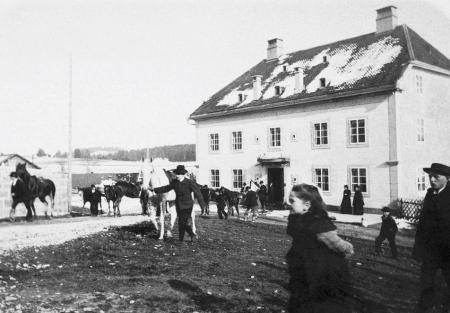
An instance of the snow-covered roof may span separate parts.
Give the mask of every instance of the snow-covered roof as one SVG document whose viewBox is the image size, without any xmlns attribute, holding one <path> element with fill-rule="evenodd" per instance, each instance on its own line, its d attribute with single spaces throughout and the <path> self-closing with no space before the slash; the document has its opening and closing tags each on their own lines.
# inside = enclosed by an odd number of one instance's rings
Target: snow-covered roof
<svg viewBox="0 0 450 313">
<path fill-rule="evenodd" d="M 349 96 L 369 91 L 378 92 L 396 90 L 396 81 L 400 78 L 403 68 L 411 61 L 416 60 L 450 71 L 450 60 L 428 43 L 415 32 L 405 25 L 401 25 L 391 31 L 380 34 L 372 33 L 309 49 L 286 54 L 276 60 L 263 60 L 215 94 L 192 113 L 190 117 L 195 120 L 216 116 L 276 107 L 283 105 L 293 105 L 331 97 L 345 95 Z M 302 92 L 294 91 L 296 67 L 303 71 L 303 81 L 305 88 Z M 253 79 L 254 75 L 261 75 L 261 97 L 255 100 L 253 94 Z M 275 89 L 277 85 L 282 90 L 281 94 L 276 94 Z M 325 87 L 321 87 L 321 78 L 325 78 Z"/>
</svg>

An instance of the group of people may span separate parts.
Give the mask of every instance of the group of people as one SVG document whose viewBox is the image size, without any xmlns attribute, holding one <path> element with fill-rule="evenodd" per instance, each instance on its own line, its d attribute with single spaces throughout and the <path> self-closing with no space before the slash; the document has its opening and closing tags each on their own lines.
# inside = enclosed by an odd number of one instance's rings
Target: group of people
<svg viewBox="0 0 450 313">
<path fill-rule="evenodd" d="M 289 285 L 290 297 L 288 306 L 290 313 L 297 313 L 353 312 L 351 297 L 351 282 L 346 258 L 354 253 L 352 244 L 340 238 L 336 232 L 336 227 L 328 216 L 325 204 L 317 188 L 307 184 L 293 185 L 289 198 L 290 214 L 288 218 L 287 232 L 292 238 L 292 245 L 286 256 L 290 277 Z M 412 257 L 421 262 L 420 277 L 420 293 L 416 312 L 420 313 L 433 312 L 450 312 L 450 182 L 450 167 L 439 163 L 434 163 L 428 168 L 423 169 L 429 176 L 431 188 L 429 188 L 425 197 L 416 234 Z M 375 242 L 375 252 L 380 253 L 382 241 L 388 238 L 393 256 L 397 259 L 397 250 L 395 244 L 395 235 L 398 229 L 396 224 L 391 216 L 389 207 L 384 206 L 380 233 Z M 447 285 L 446 301 L 439 305 L 435 305 L 435 278 L 438 270 L 441 270 Z M 348 197 L 349 202 L 350 193 L 346 192 Z"/>
<path fill-rule="evenodd" d="M 343 197 L 341 202 L 340 209 L 341 213 L 346 214 L 348 214 L 363 215 L 364 211 L 364 201 L 361 189 L 359 185 L 354 185 L 354 190 L 353 203 L 351 200 L 351 191 L 348 186 L 349 185 L 344 185 Z"/>
</svg>

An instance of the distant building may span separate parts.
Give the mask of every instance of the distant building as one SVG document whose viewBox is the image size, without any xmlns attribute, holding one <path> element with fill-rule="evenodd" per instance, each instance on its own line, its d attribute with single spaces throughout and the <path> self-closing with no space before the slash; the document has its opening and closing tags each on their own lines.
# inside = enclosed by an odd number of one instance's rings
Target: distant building
<svg viewBox="0 0 450 313">
<path fill-rule="evenodd" d="M 321 187 L 325 201 L 329 204 L 339 205 L 344 185 L 361 185 L 367 207 L 378 208 L 399 197 L 415 198 L 422 196 L 429 181 L 421 169 L 433 162 L 449 163 L 450 139 L 450 60 L 406 25 L 397 25 L 396 7 L 390 6 L 377 10 L 375 32 L 283 55 L 283 40 L 277 38 L 268 41 L 267 57 L 215 94 L 192 113 L 189 118 L 196 122 L 196 152 L 199 169 L 198 177 L 200 182 L 207 182 L 213 187 L 225 186 L 236 190 L 251 179 L 263 180 L 269 185 L 271 201 L 285 201 L 292 184 L 311 181 Z"/>
<path fill-rule="evenodd" d="M 23 163 L 27 164 L 27 168 L 36 169 L 40 169 L 40 167 L 23 157 L 18 154 L 6 154 L 8 155 L 4 155 L 0 156 L 0 166 L 4 166 L 11 167 L 15 169 L 17 164 L 20 163 L 24 164 Z"/>
</svg>

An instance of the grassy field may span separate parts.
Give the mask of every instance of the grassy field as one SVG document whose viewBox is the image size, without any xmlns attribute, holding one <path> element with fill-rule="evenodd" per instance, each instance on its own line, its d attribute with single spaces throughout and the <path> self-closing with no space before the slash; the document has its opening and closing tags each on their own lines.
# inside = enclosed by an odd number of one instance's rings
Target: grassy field
<svg viewBox="0 0 450 313">
<path fill-rule="evenodd" d="M 79 238 L 57 246 L 24 249 L 2 257 L 0 265 L 0 295 L 4 296 L 0 303 L 0 311 L 9 312 L 142 312 L 281 312 L 285 309 L 289 294 L 286 288 L 288 276 L 284 257 L 291 243 L 285 232 L 285 226 L 256 223 L 250 224 L 235 220 L 220 220 L 216 218 L 199 218 L 198 226 L 199 240 L 180 245 L 176 240 L 158 241 L 153 227 L 146 222 L 132 226 L 112 228 L 105 232 L 83 238 Z M 356 253 L 349 261 L 354 288 L 355 312 L 413 312 L 418 290 L 418 265 L 409 258 L 410 251 L 406 248 L 400 249 L 400 258 L 395 260 L 385 256 L 374 256 L 373 251 L 373 242 L 360 239 L 350 239 L 354 245 Z"/>
</svg>

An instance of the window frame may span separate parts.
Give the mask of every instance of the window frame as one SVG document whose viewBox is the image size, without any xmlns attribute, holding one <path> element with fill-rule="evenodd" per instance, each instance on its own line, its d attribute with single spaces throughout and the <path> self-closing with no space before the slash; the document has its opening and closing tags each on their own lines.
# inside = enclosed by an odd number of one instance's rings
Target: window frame
<svg viewBox="0 0 450 313">
<path fill-rule="evenodd" d="M 425 172 L 423 171 L 423 167 L 419 167 L 417 170 L 416 177 L 416 184 L 415 182 L 416 188 L 415 186 L 416 191 L 419 196 L 423 196 L 427 191 L 428 187 L 427 186 L 427 176 Z M 418 188 L 421 184 L 423 189 Z M 419 181 L 422 180 L 424 181 Z"/>
<path fill-rule="evenodd" d="M 361 187 L 361 190 L 362 194 L 367 197 L 370 196 L 370 182 L 369 184 L 370 179 L 370 175 L 369 166 L 367 165 L 349 165 L 348 168 L 348 182 L 347 184 L 352 192 L 353 194 L 354 192 L 354 185 L 357 183 L 353 183 L 352 178 L 352 169 L 356 169 L 360 170 L 361 169 L 365 169 L 366 173 L 366 190 L 367 191 L 363 192 Z M 358 178 L 358 182 L 357 184 L 361 186 L 360 178 Z"/>
<path fill-rule="evenodd" d="M 238 190 L 240 191 L 242 187 L 244 180 L 244 170 L 241 168 L 234 168 L 230 170 L 232 171 L 231 172 L 232 180 L 231 185 L 234 190 Z M 235 181 L 235 178 L 238 177 L 239 177 L 239 173 L 236 174 L 235 171 L 240 171 L 241 173 L 240 177 L 241 175 L 240 187 L 239 185 L 239 181 Z M 237 187 L 235 187 L 235 183 L 237 183 Z"/>
<path fill-rule="evenodd" d="M 420 74 L 415 74 L 415 81 L 416 93 L 419 94 L 423 94 L 423 76 Z"/>
<path fill-rule="evenodd" d="M 243 144 L 243 131 L 241 130 L 233 130 L 235 131 L 231 131 L 231 137 L 230 135 L 231 145 L 231 151 L 234 152 L 239 153 L 243 152 L 244 147 Z M 236 133 L 240 133 L 240 149 L 236 149 L 235 146 L 235 139 L 234 134 Z"/>
<path fill-rule="evenodd" d="M 282 149 L 283 145 L 282 134 L 283 134 L 283 130 L 281 126 L 269 126 L 267 129 L 267 134 L 268 140 L 267 145 L 269 150 L 278 150 Z M 279 145 L 277 146 L 272 145 L 272 138 L 271 129 L 279 129 Z"/>
<path fill-rule="evenodd" d="M 220 135 L 217 131 L 216 133 L 209 133 L 208 136 L 208 148 L 210 153 L 220 153 Z M 213 140 L 214 140 L 211 136 L 213 135 L 217 135 L 217 150 L 214 150 L 212 146 L 213 144 Z"/>
<path fill-rule="evenodd" d="M 210 169 L 210 182 L 211 188 L 220 188 L 220 169 Z M 217 179 L 217 187 L 214 182 L 215 182 L 215 176 Z M 213 173 L 213 171 L 216 171 L 216 173 Z"/>
<path fill-rule="evenodd" d="M 425 119 L 420 117 L 416 119 L 416 141 L 420 143 L 424 143 L 425 135 Z"/>
<path fill-rule="evenodd" d="M 360 117 L 355 117 L 347 118 L 347 147 L 365 147 L 369 146 L 369 140 L 368 134 L 369 136 L 368 125 L 368 119 L 365 115 Z M 351 141 L 352 132 L 351 134 L 351 122 L 356 120 L 357 124 L 357 129 L 359 129 L 358 122 L 359 124 L 359 120 L 364 120 L 364 132 L 365 142 L 361 142 L 353 143 Z M 359 135 L 357 132 L 357 137 L 359 137 Z"/>
<path fill-rule="evenodd" d="M 331 193 L 330 174 L 330 167 L 328 166 L 313 166 L 312 171 L 312 180 L 314 184 L 320 188 L 321 188 L 322 192 L 327 193 Z M 327 180 L 326 182 L 328 186 L 328 188 L 326 191 L 322 186 L 322 182 L 318 182 L 316 170 L 320 170 L 321 171 L 320 176 L 322 181 L 323 179 L 323 170 L 325 170 L 327 171 L 326 178 L 327 176 Z"/>
<path fill-rule="evenodd" d="M 329 124 L 330 126 L 329 120 L 318 120 L 320 121 L 315 121 L 311 122 L 311 145 L 312 149 L 329 149 L 330 147 L 330 129 Z M 327 126 L 327 143 L 325 144 L 316 144 L 316 138 L 317 140 L 315 125 L 317 124 L 321 124 L 319 125 L 326 124 Z M 322 132 L 322 129 L 320 129 L 319 132 Z"/>
</svg>

